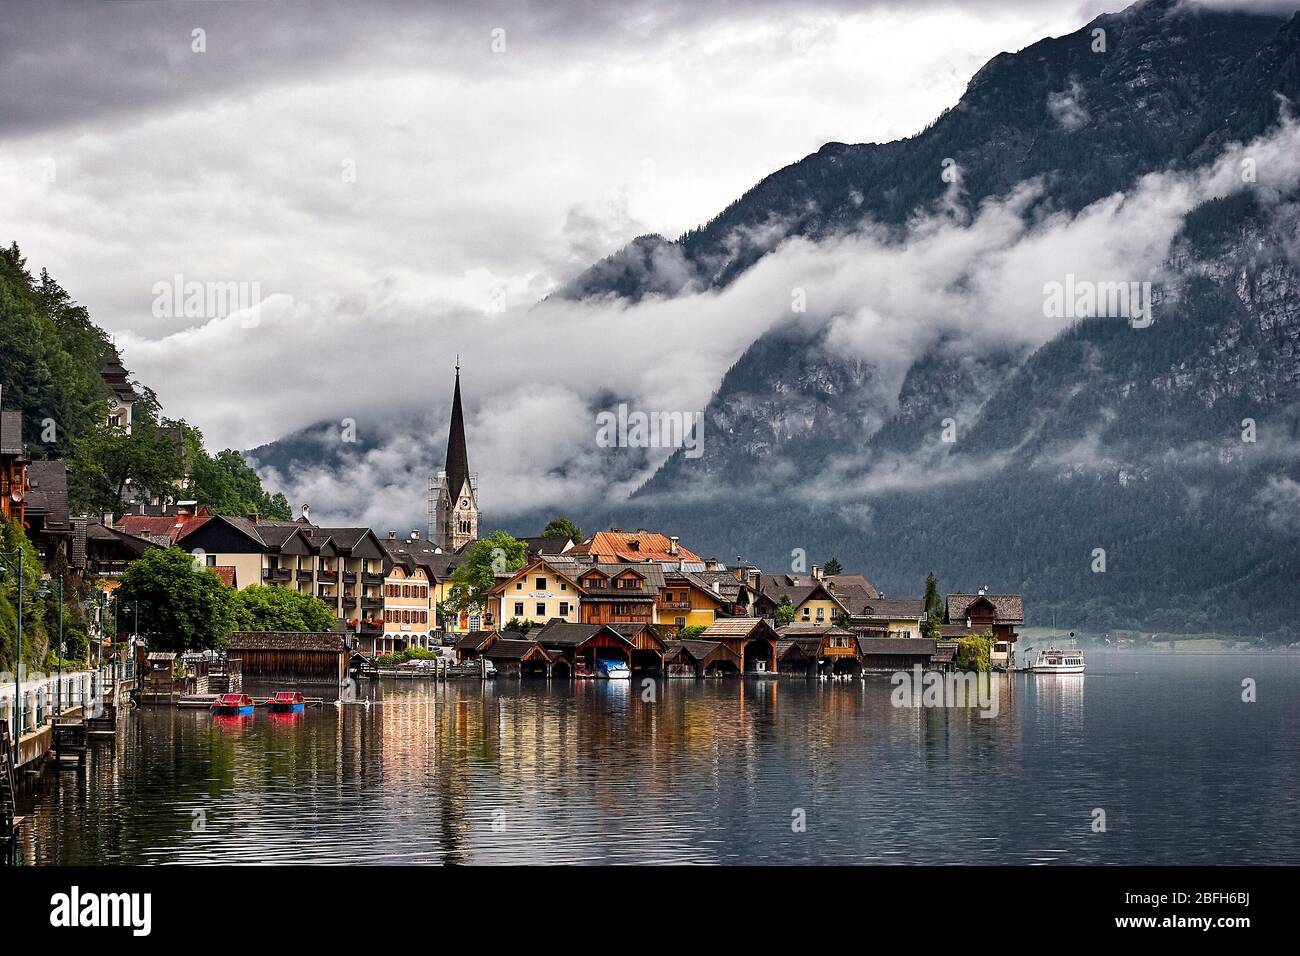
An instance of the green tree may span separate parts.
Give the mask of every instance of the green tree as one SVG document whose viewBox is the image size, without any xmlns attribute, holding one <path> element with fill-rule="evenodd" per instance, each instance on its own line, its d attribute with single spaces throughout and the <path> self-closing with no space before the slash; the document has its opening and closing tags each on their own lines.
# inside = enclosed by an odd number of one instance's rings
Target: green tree
<svg viewBox="0 0 1300 956">
<path fill-rule="evenodd" d="M 497 531 L 487 538 L 479 541 L 470 548 L 466 558 L 453 572 L 452 585 L 445 603 L 454 611 L 468 610 L 482 612 L 487 606 L 487 592 L 495 584 L 495 575 L 498 570 L 516 571 L 523 566 L 526 554 L 526 545 L 503 531 Z"/>
<path fill-rule="evenodd" d="M 994 641 L 991 632 L 981 635 L 969 635 L 958 639 L 955 660 L 956 667 L 961 670 L 970 671 L 987 672 L 991 671 L 991 651 Z"/>
<path fill-rule="evenodd" d="M 695 638 L 702 634 L 707 628 L 701 625 L 688 625 L 681 628 L 676 637 L 679 639 L 690 639 Z"/>
<path fill-rule="evenodd" d="M 46 600 L 39 595 L 40 582 L 44 571 L 38 553 L 17 521 L 5 520 L 0 527 L 0 632 L 0 671 L 14 671 L 17 642 L 17 614 L 19 587 L 22 589 L 23 613 L 23 662 L 28 669 L 41 670 L 49 648 L 45 624 Z M 18 574 L 18 551 L 23 554 L 21 583 Z"/>
<path fill-rule="evenodd" d="M 775 612 L 775 622 L 778 627 L 792 623 L 794 619 L 795 612 L 790 595 L 786 594 L 782 594 L 777 608 Z"/>
<path fill-rule="evenodd" d="M 515 632 L 525 635 L 538 623 L 532 620 L 522 620 L 518 618 L 511 618 L 505 626 L 504 631 Z"/>
<path fill-rule="evenodd" d="M 232 591 L 211 570 L 196 566 L 193 556 L 178 548 L 149 550 L 127 568 L 115 596 L 120 614 L 132 616 L 121 621 L 138 622 L 139 631 L 153 650 L 178 652 L 188 650 L 217 649 L 223 647 L 235 622 L 232 606 Z"/>
<path fill-rule="evenodd" d="M 580 528 L 568 518 L 557 516 L 550 521 L 543 530 L 543 536 L 563 536 L 568 538 L 576 544 L 584 541 L 585 539 Z"/>
<path fill-rule="evenodd" d="M 825 563 L 824 574 L 830 576 L 835 576 L 843 573 L 843 569 L 841 564 L 836 557 L 833 557 Z"/>
<path fill-rule="evenodd" d="M 83 501 L 96 512 L 122 513 L 127 488 L 161 494 L 177 490 L 183 475 L 182 447 L 178 445 L 174 429 L 158 423 L 158 400 L 151 390 L 137 385 L 140 397 L 133 406 L 130 435 L 122 428 L 98 424 L 86 434 L 74 440 L 69 491 L 75 500 Z"/>
<path fill-rule="evenodd" d="M 335 613 L 319 598 L 286 587 L 253 585 L 234 592 L 231 598 L 233 629 L 243 631 L 299 631 L 326 632 L 335 630 L 336 622 Z"/>
<path fill-rule="evenodd" d="M 924 637 L 938 640 L 941 635 L 940 626 L 943 620 L 944 614 L 943 601 L 939 593 L 937 579 L 933 571 L 927 574 L 925 583 L 924 604 L 926 615 L 926 621 L 924 627 Z"/>
<path fill-rule="evenodd" d="M 271 495 L 266 492 L 259 477 L 239 452 L 227 448 L 211 456 L 204 450 L 201 432 L 191 426 L 184 425 L 191 468 L 187 496 L 205 504 L 214 515 L 246 515 L 254 512 L 275 519 L 288 520 L 292 517 L 287 499 L 280 493 Z"/>
</svg>

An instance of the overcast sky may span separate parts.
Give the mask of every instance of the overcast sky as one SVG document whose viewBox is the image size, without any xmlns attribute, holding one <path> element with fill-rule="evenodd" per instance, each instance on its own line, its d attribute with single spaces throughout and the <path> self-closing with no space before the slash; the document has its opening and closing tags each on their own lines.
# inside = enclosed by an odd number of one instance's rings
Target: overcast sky
<svg viewBox="0 0 1300 956">
<path fill-rule="evenodd" d="M 665 336 L 642 345 L 668 364 L 582 354 L 581 338 L 549 337 L 531 306 L 578 270 L 644 232 L 672 236 L 709 219 L 759 179 L 831 142 L 886 141 L 916 133 L 957 100 L 974 72 L 995 54 L 1075 30 L 1123 0 L 965 0 L 959 3 L 742 0 L 609 3 L 387 3 L 196 2 L 8 3 L 0 27 L 0 242 L 18 241 L 34 270 L 45 266 L 117 338 L 126 365 L 158 393 L 167 412 L 200 426 L 213 447 L 249 448 L 319 420 L 446 408 L 454 353 L 463 353 L 472 439 L 478 431 L 480 468 L 512 454 L 521 438 L 504 423 L 537 411 L 533 436 L 583 408 L 584 394 L 564 381 L 610 372 L 673 408 L 702 408 L 723 372 L 759 330 L 741 322 L 698 330 L 689 315 L 663 316 Z M 156 288 L 179 275 L 186 281 L 255 283 L 266 304 L 257 322 L 155 314 Z M 590 429 L 585 417 L 562 427 L 572 437 Z M 586 337 L 590 315 L 569 322 Z M 528 366 L 548 371 L 528 382 Z"/>
</svg>

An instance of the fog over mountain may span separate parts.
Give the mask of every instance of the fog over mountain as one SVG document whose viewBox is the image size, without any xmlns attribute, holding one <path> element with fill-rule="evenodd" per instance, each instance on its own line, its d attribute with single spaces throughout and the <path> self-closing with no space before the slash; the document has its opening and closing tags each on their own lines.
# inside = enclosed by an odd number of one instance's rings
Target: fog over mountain
<svg viewBox="0 0 1300 956">
<path fill-rule="evenodd" d="M 437 71 L 501 69 L 454 143 L 398 118 L 465 116 L 440 75 L 415 73 L 387 88 L 348 88 L 315 64 L 275 63 L 275 29 L 247 34 L 247 68 L 221 78 L 215 103 L 184 84 L 143 79 L 150 117 L 127 134 L 143 154 L 175 131 L 200 128 L 221 144 L 203 185 L 230 193 L 229 220 L 218 222 L 165 166 L 149 175 L 168 185 L 168 211 L 201 237 L 241 224 L 261 241 L 200 259 L 198 269 L 264 277 L 256 321 L 239 311 L 182 327 L 146 318 L 117 327 L 127 364 L 218 442 L 247 446 L 265 481 L 334 523 L 405 529 L 424 527 L 424 486 L 442 461 L 455 355 L 460 354 L 471 465 L 479 474 L 484 526 L 534 534 L 556 512 L 583 524 L 661 527 L 698 551 L 783 567 L 795 548 L 866 571 L 890 594 L 917 593 L 930 568 L 950 587 L 1024 590 L 1035 624 L 1058 612 L 1082 626 L 1285 632 L 1299 618 L 1300 420 L 1300 134 L 1293 113 L 1300 90 L 1300 18 L 1293 4 L 1148 1 L 1117 12 L 1013 2 L 970 8 L 818 5 L 815 17 L 784 21 L 778 6 L 680 5 L 638 33 L 624 17 L 566 32 L 567 5 L 519 21 L 498 7 L 448 23 Z M 596 414 L 621 404 L 644 412 L 703 412 L 703 456 L 691 459 L 666 448 L 606 448 L 597 442 Z M 1045 309 L 1050 285 L 1150 288 L 1150 321 L 1096 307 Z M 300 153 L 283 90 L 311 97 L 313 84 L 335 95 L 341 119 Z M 77 118 L 14 112 L 21 159 L 37 161 L 50 128 Z M 360 143 L 343 120 L 392 97 L 395 117 Z M 41 215 L 60 225 L 24 245 L 37 250 L 84 209 L 74 194 Z M 330 194 L 311 188 L 356 156 L 360 189 Z M 652 107 L 643 122 L 663 140 L 627 151 L 641 133 L 616 95 Z M 419 30 L 394 42 L 393 80 L 420 58 Z M 100 163 L 121 136 L 97 125 L 79 163 Z M 497 16 L 520 57 L 482 58 Z M 241 182 L 276 183 L 273 206 L 241 205 Z M 170 278 L 171 248 L 143 242 L 159 278 Z M 399 5 L 385 6 L 356 42 L 376 42 Z M 19 221 L 47 197 L 20 187 L 13 211 Z M 143 35 L 184 26 L 168 8 Z M 353 236 L 358 219 L 378 216 L 385 228 Z M 131 311 L 109 291 L 98 314 Z M 335 41 L 325 28 L 309 35 L 324 55 Z M 291 157 L 289 176 L 263 156 Z M 571 104 L 543 118 L 539 103 Z M 714 135 L 724 113 L 733 135 Z"/>
</svg>

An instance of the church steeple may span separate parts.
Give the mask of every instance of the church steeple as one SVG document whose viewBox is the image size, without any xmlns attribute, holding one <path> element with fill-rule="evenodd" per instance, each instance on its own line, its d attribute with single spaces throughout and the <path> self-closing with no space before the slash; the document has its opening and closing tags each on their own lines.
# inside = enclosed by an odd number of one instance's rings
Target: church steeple
<svg viewBox="0 0 1300 956">
<path fill-rule="evenodd" d="M 459 376 L 460 364 L 457 354 L 455 369 L 455 384 L 448 436 L 445 471 L 440 482 L 434 511 L 437 519 L 437 544 L 447 551 L 457 551 L 465 545 L 478 539 L 478 513 L 475 484 L 469 471 Z"/>
<path fill-rule="evenodd" d="M 451 496 L 459 496 L 469 476 L 467 448 L 465 437 L 459 375 L 460 365 L 458 354 L 456 361 L 455 384 L 448 438 L 445 470 L 447 478 L 447 485 Z"/>
</svg>

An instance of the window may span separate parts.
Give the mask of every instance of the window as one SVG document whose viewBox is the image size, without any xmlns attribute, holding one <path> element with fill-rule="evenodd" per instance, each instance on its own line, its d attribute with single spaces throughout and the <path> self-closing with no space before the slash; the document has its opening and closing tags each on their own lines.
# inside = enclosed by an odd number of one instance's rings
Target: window
<svg viewBox="0 0 1300 956">
<path fill-rule="evenodd" d="M 560 591 L 567 591 L 567 582 L 561 580 L 560 585 Z"/>
<path fill-rule="evenodd" d="M 566 617 L 569 615 L 569 608 L 570 606 L 568 602 L 560 602 L 559 607 L 559 616 Z"/>
<path fill-rule="evenodd" d="M 825 609 L 821 607 L 816 608 L 816 619 L 820 620 L 824 619 Z"/>
<path fill-rule="evenodd" d="M 208 554 L 206 557 L 206 565 L 209 567 L 216 567 L 216 555 Z"/>
<path fill-rule="evenodd" d="M 686 622 L 686 617 L 675 617 L 675 624 L 680 627 L 685 626 Z"/>
<path fill-rule="evenodd" d="M 516 584 L 516 590 L 522 590 L 524 585 L 523 586 L 523 581 L 521 578 Z"/>
<path fill-rule="evenodd" d="M 524 602 L 514 602 L 514 615 L 517 617 L 522 617 L 524 613 Z"/>
<path fill-rule="evenodd" d="M 664 597 L 665 601 L 671 603 L 673 600 L 673 595 L 670 591 L 665 593 Z"/>
<path fill-rule="evenodd" d="M 537 602 L 536 607 L 536 616 L 543 618 L 546 616 L 546 606 L 544 602 Z"/>
<path fill-rule="evenodd" d="M 546 591 L 546 577 L 537 577 L 535 580 L 535 589 L 539 591 Z"/>
</svg>

